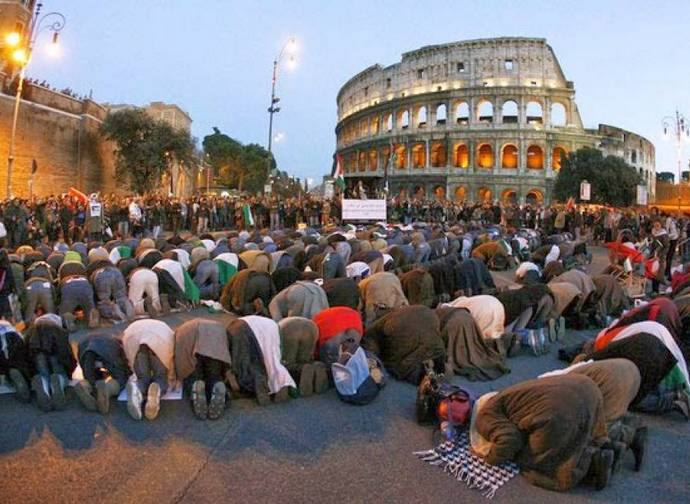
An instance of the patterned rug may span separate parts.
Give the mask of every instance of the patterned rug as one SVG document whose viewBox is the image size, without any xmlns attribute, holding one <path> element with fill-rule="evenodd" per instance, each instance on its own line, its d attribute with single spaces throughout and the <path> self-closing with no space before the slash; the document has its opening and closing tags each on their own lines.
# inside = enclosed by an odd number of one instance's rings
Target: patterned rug
<svg viewBox="0 0 690 504">
<path fill-rule="evenodd" d="M 454 440 L 445 442 L 433 449 L 414 453 L 422 460 L 430 464 L 442 467 L 448 473 L 460 481 L 464 481 L 469 488 L 480 490 L 484 496 L 490 499 L 494 497 L 497 490 L 519 473 L 519 469 L 517 465 L 511 462 L 497 466 L 493 466 L 486 463 L 480 458 L 470 452 L 468 433 L 463 430 Z"/>
</svg>

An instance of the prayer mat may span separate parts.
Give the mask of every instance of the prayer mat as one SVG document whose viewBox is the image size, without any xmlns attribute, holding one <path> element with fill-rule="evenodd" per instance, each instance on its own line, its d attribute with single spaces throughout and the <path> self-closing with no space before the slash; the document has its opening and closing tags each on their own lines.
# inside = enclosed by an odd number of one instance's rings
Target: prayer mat
<svg viewBox="0 0 690 504">
<path fill-rule="evenodd" d="M 427 451 L 415 452 L 418 457 L 423 461 L 441 468 L 459 481 L 464 481 L 470 489 L 479 489 L 485 497 L 492 499 L 497 490 L 519 473 L 519 468 L 515 463 L 511 462 L 495 466 L 487 464 L 479 457 L 470 453 L 470 447 L 468 433 L 464 431 L 456 435 L 454 440 L 444 442 L 435 448 Z"/>
</svg>

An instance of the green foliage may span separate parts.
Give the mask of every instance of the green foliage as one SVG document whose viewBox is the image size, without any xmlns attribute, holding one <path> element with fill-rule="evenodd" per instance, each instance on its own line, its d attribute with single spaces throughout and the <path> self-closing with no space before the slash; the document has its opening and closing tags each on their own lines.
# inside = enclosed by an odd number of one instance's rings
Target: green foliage
<svg viewBox="0 0 690 504">
<path fill-rule="evenodd" d="M 663 182 L 674 183 L 675 179 L 675 174 L 671 172 L 657 172 L 656 175 L 656 181 L 661 182 Z"/>
<path fill-rule="evenodd" d="M 290 178 L 286 171 L 278 171 L 273 178 L 272 190 L 272 194 L 281 198 L 293 198 L 298 197 L 303 190 L 302 186 L 297 180 Z"/>
<path fill-rule="evenodd" d="M 207 160 L 222 183 L 230 187 L 251 192 L 260 192 L 267 181 L 270 173 L 276 166 L 274 158 L 268 151 L 258 144 L 249 144 L 245 145 L 225 134 L 221 133 L 219 129 L 214 127 L 214 133 L 205 137 L 202 143 Z"/>
<path fill-rule="evenodd" d="M 128 109 L 109 114 L 103 123 L 101 129 L 106 138 L 116 143 L 116 172 L 118 180 L 128 186 L 130 190 L 141 194 L 154 190 L 159 186 L 162 175 L 170 170 L 174 162 L 193 166 L 194 142 L 188 131 L 174 128 L 166 122 L 153 119 L 143 109 Z"/>
<path fill-rule="evenodd" d="M 567 155 L 562 162 L 562 166 L 556 179 L 554 190 L 555 198 L 560 201 L 565 202 L 571 197 L 579 197 L 581 181 L 586 180 L 591 184 L 591 202 L 619 206 L 628 206 L 634 203 L 636 196 L 636 186 L 643 182 L 635 168 L 627 164 L 622 158 L 614 156 L 604 157 L 601 151 L 593 148 L 585 147 Z"/>
</svg>

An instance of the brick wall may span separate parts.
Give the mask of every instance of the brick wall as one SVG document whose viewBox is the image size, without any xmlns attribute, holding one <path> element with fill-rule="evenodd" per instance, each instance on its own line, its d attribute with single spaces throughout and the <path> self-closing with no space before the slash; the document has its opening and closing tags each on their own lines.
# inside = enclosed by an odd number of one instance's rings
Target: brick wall
<svg viewBox="0 0 690 504">
<path fill-rule="evenodd" d="M 41 196 L 66 192 L 71 186 L 86 192 L 116 192 L 118 187 L 114 177 L 114 166 L 113 145 L 103 139 L 99 132 L 101 122 L 107 113 L 103 107 L 90 100 L 81 101 L 43 88 L 28 86 L 26 97 L 29 101 L 21 101 L 15 145 L 15 159 L 12 178 L 12 193 L 17 196 L 27 196 L 29 191 L 28 185 L 32 159 L 37 159 L 38 171 L 34 177 L 34 194 Z M 0 198 L 5 196 L 9 143 L 14 102 L 14 97 L 0 94 Z"/>
</svg>

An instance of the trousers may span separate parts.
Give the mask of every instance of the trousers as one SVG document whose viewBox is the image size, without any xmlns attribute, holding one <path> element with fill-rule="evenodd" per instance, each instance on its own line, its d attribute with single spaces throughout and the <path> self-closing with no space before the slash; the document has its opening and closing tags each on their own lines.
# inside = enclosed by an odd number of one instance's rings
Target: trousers
<svg viewBox="0 0 690 504">
<path fill-rule="evenodd" d="M 134 272 L 130 278 L 128 298 L 133 306 L 136 315 L 141 315 L 145 314 L 144 295 L 151 300 L 154 308 L 160 312 L 161 308 L 159 290 L 159 284 L 158 275 L 153 271 L 146 269 L 139 269 Z"/>
<path fill-rule="evenodd" d="M 150 348 L 146 345 L 141 345 L 135 357 L 133 365 L 133 370 L 137 380 L 137 385 L 143 395 L 147 393 L 149 386 L 152 382 L 158 383 L 161 390 L 161 396 L 167 392 L 168 384 L 167 377 L 168 371 L 165 366 Z"/>
</svg>

